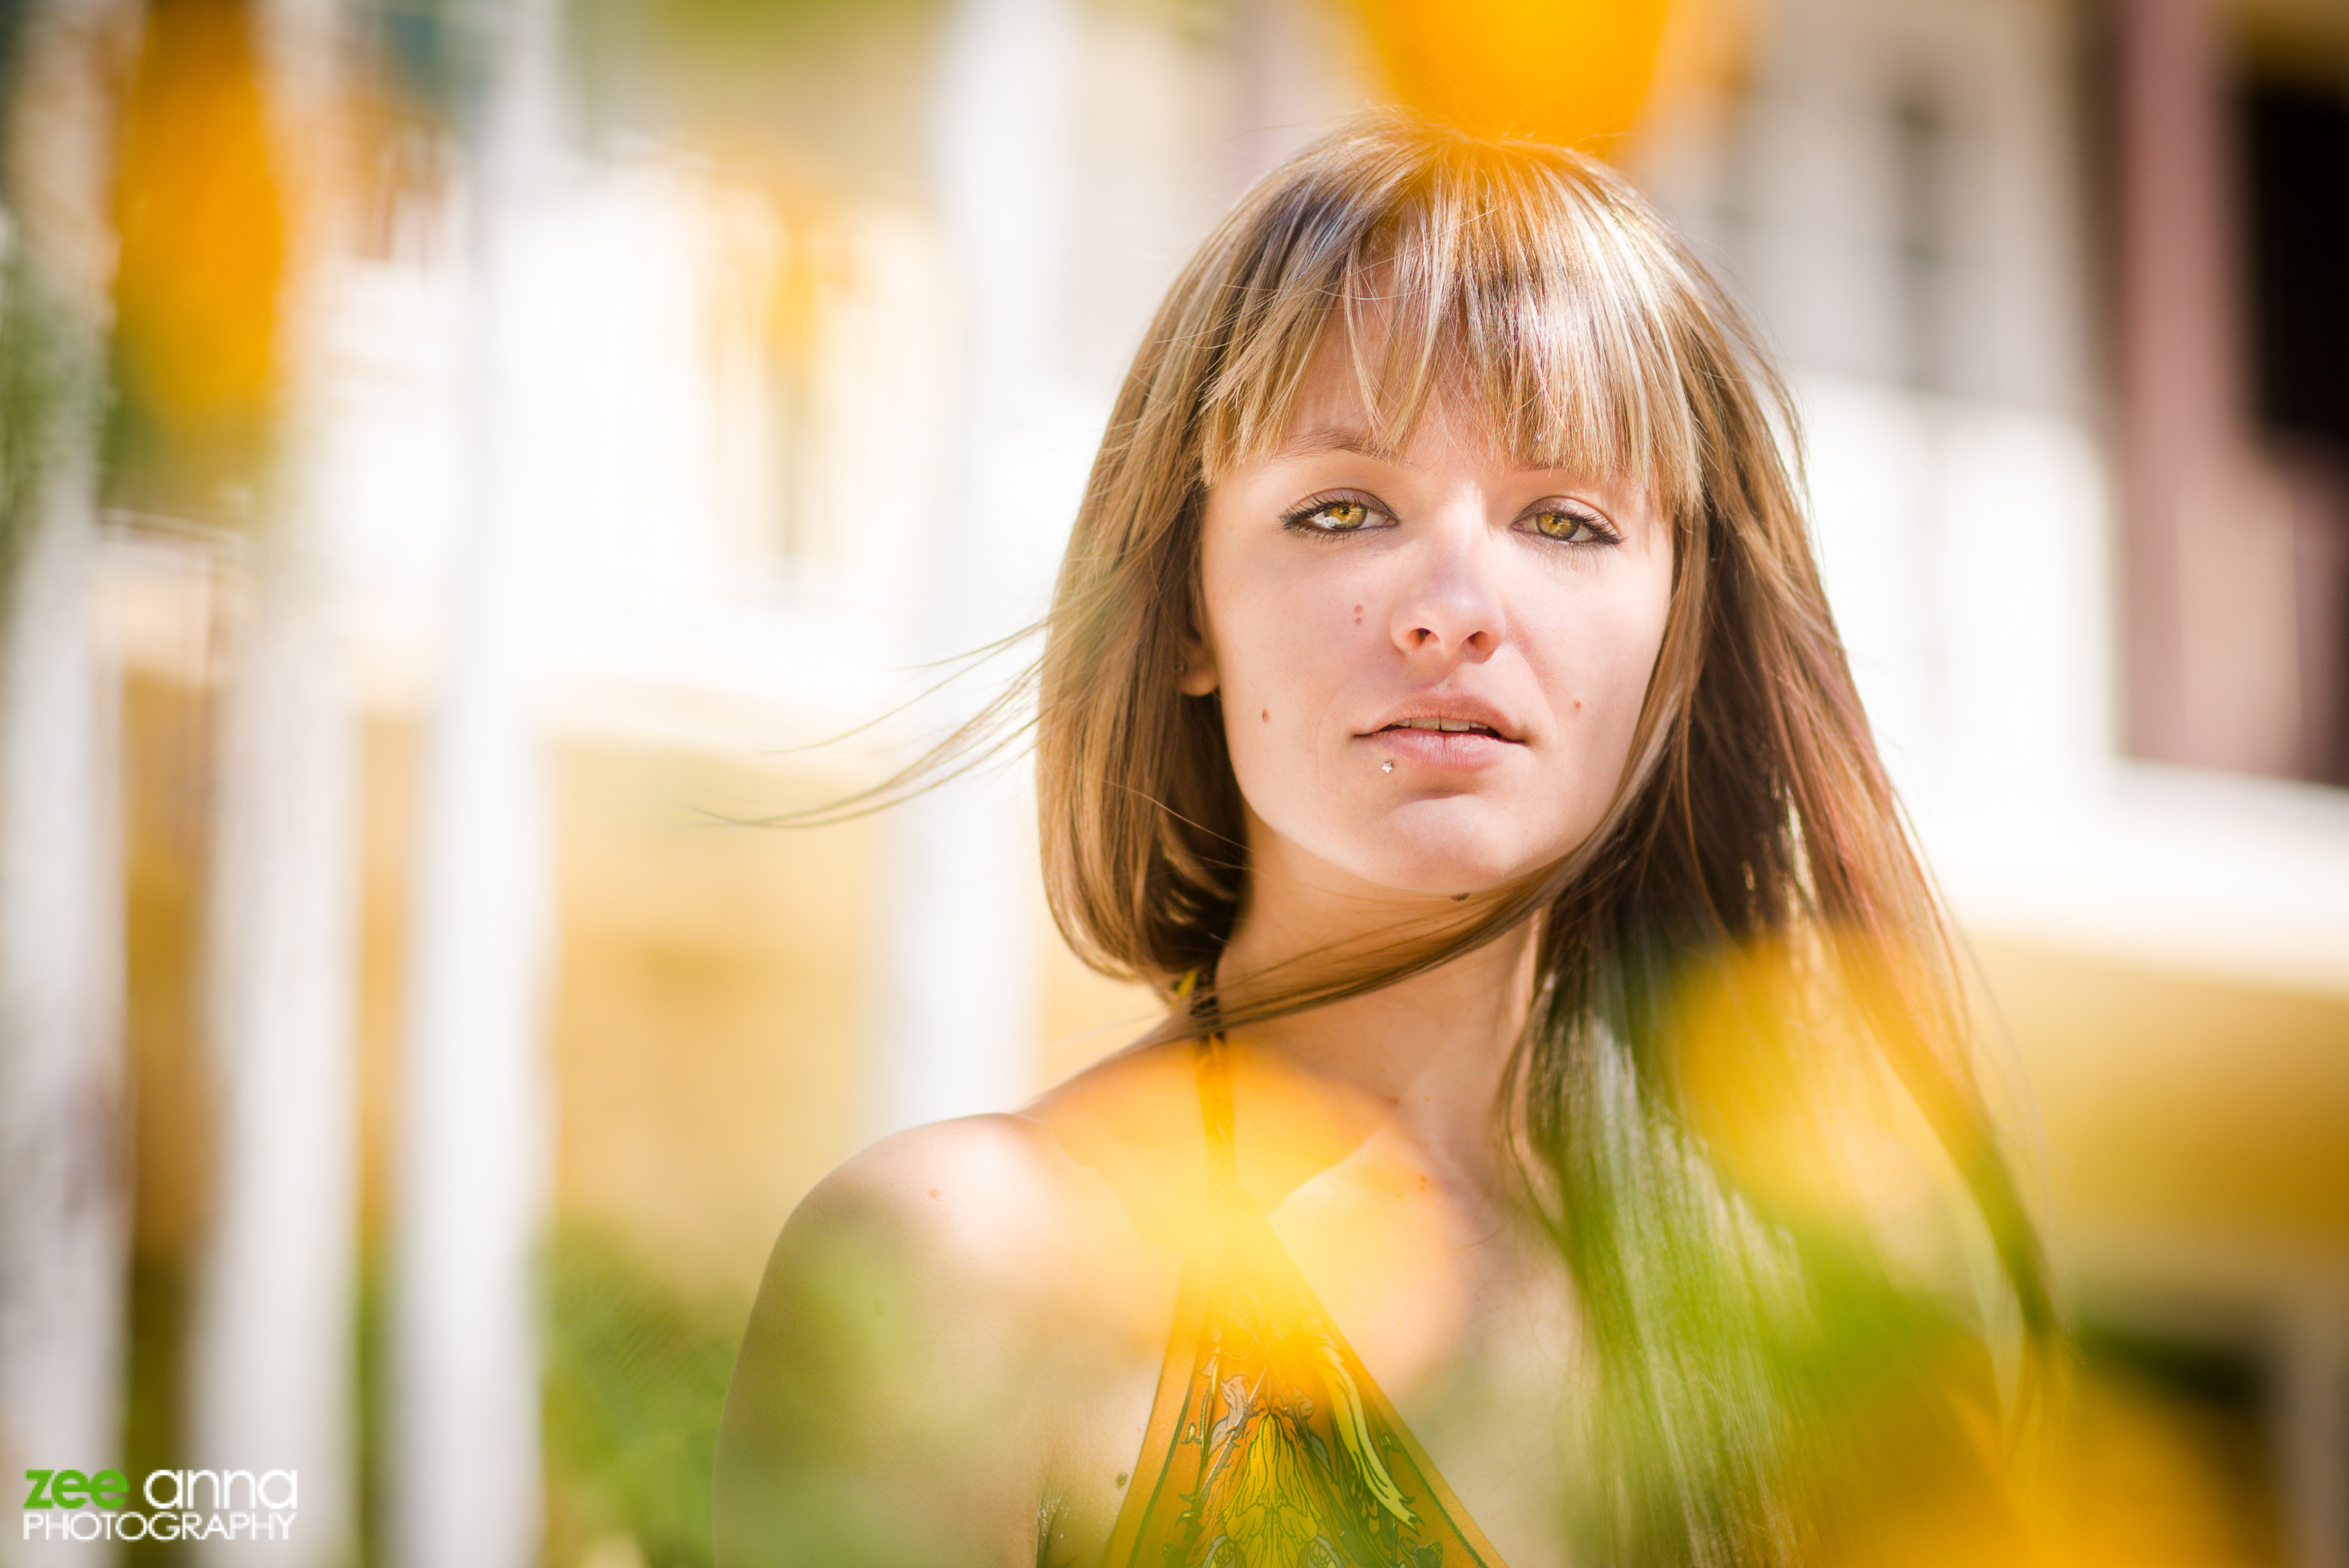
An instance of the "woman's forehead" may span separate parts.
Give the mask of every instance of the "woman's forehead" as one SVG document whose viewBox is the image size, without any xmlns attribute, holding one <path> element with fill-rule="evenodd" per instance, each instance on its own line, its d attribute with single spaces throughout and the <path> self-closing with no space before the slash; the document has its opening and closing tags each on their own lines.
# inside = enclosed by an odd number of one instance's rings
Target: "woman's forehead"
<svg viewBox="0 0 2349 1568">
<path fill-rule="evenodd" d="M 1426 269 L 1372 263 L 1331 277 L 1318 294 L 1299 290 L 1240 339 L 1208 395 L 1199 474 L 1209 483 L 1297 447 L 1350 448 L 1394 460 L 1430 428 L 1524 469 L 1563 469 L 1581 480 L 1655 486 L 1676 516 L 1696 502 L 1700 446 L 1680 355 L 1651 299 L 1619 278 L 1557 278 L 1535 268 L 1420 277 Z"/>
<path fill-rule="evenodd" d="M 1342 323 L 1333 323 L 1300 379 L 1288 418 L 1267 449 L 1252 455 L 1258 462 L 1344 452 L 1408 468 L 1450 449 L 1524 469 L 1566 471 L 1587 480 L 1614 480 L 1624 476 L 1600 471 L 1592 453 L 1563 429 L 1547 431 L 1546 440 L 1525 428 L 1529 420 L 1496 418 L 1490 398 L 1457 356 L 1449 356 L 1427 377 L 1415 398 L 1383 383 L 1376 345 L 1360 354 Z"/>
</svg>

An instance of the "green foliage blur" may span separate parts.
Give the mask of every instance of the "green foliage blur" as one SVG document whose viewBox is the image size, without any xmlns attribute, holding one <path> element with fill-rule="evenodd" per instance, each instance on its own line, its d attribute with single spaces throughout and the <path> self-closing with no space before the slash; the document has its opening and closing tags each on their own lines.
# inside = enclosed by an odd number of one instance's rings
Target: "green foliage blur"
<svg viewBox="0 0 2349 1568">
<path fill-rule="evenodd" d="M 560 1233 L 547 1253 L 544 1387 L 544 1422 L 549 1510 L 544 1561 L 561 1564 L 632 1562 L 621 1542 L 629 1542 L 646 1568 L 705 1568 L 712 1563 L 710 1491 L 718 1426 L 740 1333 L 740 1314 L 685 1297 L 603 1237 L 572 1230 Z"/>
</svg>

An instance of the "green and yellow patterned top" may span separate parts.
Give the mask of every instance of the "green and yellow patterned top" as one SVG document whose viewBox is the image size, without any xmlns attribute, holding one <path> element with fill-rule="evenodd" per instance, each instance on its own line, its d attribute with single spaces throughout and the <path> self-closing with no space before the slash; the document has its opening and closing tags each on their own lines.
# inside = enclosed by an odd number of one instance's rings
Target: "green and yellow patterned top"
<svg viewBox="0 0 2349 1568">
<path fill-rule="evenodd" d="M 1170 1341 L 1140 1459 L 1112 1538 L 1109 1564 L 1121 1568 L 1505 1568 L 1321 1306 L 1278 1238 L 1237 1182 L 1229 1076 L 1219 1039 L 1201 1046 L 1196 1067 L 1207 1134 L 1212 1222 L 1185 1262 Z"/>
</svg>

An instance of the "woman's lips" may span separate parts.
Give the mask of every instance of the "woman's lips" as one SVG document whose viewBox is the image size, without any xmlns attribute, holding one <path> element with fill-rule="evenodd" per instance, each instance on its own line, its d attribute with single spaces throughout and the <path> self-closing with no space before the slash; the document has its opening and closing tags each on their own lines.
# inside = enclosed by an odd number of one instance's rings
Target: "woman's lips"
<svg viewBox="0 0 2349 1568">
<path fill-rule="evenodd" d="M 1380 756 L 1427 768 L 1450 770 L 1468 770 L 1493 766 L 1502 760 L 1507 751 L 1519 745 L 1485 730 L 1446 731 L 1398 726 L 1381 729 L 1365 737 Z"/>
</svg>

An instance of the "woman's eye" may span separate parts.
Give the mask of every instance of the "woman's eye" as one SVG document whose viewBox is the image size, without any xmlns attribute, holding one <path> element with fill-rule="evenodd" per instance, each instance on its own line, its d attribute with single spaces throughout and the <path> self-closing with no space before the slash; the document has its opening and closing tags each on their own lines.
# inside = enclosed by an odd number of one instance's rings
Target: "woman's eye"
<svg viewBox="0 0 2349 1568">
<path fill-rule="evenodd" d="M 1552 508 L 1534 513 L 1531 521 L 1534 530 L 1546 537 L 1568 542 L 1590 542 L 1606 537 L 1603 525 L 1596 516 Z"/>
<path fill-rule="evenodd" d="M 1351 500 L 1339 500 L 1319 503 L 1291 517 L 1292 523 L 1318 531 L 1333 533 L 1355 531 L 1362 528 L 1371 520 L 1373 513 L 1364 502 Z"/>
</svg>

